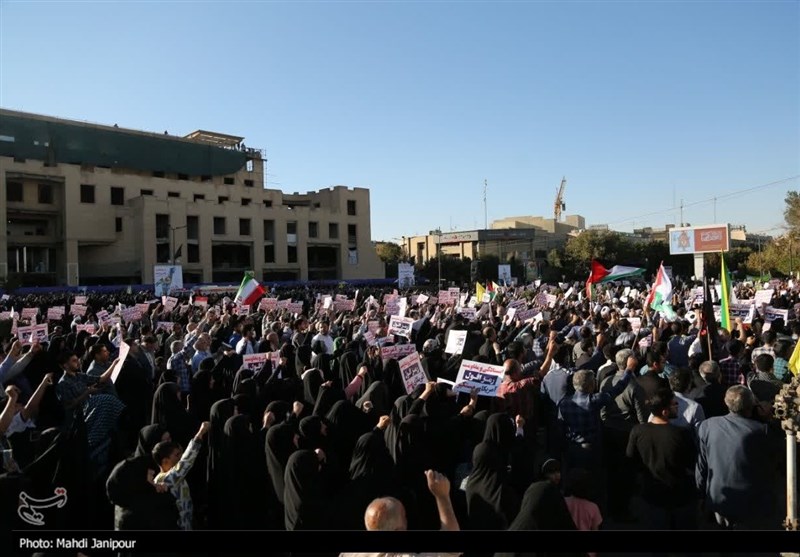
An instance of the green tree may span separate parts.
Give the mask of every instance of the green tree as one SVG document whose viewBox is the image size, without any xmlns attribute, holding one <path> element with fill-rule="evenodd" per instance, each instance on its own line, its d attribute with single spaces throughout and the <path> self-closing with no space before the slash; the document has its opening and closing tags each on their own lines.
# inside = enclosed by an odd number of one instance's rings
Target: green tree
<svg viewBox="0 0 800 557">
<path fill-rule="evenodd" d="M 786 195 L 785 200 L 786 206 L 784 212 L 784 218 L 791 231 L 800 232 L 800 192 L 794 191 L 789 191 Z"/>
<path fill-rule="evenodd" d="M 402 260 L 404 255 L 402 247 L 396 243 L 386 242 L 376 242 L 375 245 L 376 252 L 379 258 L 385 263 L 396 263 Z"/>
</svg>

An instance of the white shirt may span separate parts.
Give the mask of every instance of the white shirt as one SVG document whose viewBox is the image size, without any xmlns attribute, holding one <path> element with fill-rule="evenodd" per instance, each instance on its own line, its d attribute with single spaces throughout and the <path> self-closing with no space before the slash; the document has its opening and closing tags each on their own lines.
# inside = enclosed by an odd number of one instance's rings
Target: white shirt
<svg viewBox="0 0 800 557">
<path fill-rule="evenodd" d="M 247 355 L 254 354 L 255 352 L 252 341 L 251 343 L 248 338 L 244 337 L 236 344 L 236 353 L 240 355 Z"/>
<path fill-rule="evenodd" d="M 326 353 L 332 355 L 334 352 L 334 342 L 333 338 L 329 335 L 324 335 L 321 333 L 319 333 L 312 338 L 312 344 L 317 341 L 320 340 L 324 342 L 326 346 Z"/>
<path fill-rule="evenodd" d="M 23 419 L 21 411 L 14 415 L 10 424 L 4 435 L 8 437 L 16 433 L 25 431 L 27 429 L 35 428 L 36 426 L 32 419 L 27 420 Z"/>
<path fill-rule="evenodd" d="M 700 424 L 705 418 L 703 409 L 700 404 L 680 393 L 675 393 L 675 397 L 678 403 L 678 417 L 671 419 L 670 424 L 678 427 L 687 428 L 691 428 L 694 433 Z M 652 423 L 653 419 L 652 413 L 647 421 Z"/>
</svg>

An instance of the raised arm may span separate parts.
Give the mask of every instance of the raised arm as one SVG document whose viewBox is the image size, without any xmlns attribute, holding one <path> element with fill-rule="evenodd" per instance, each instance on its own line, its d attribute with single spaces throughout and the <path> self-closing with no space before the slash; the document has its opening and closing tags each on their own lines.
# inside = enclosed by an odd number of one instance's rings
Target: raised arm
<svg viewBox="0 0 800 557">
<path fill-rule="evenodd" d="M 436 500 L 442 531 L 459 531 L 460 529 L 450 498 L 450 481 L 444 474 L 431 470 L 425 472 L 428 488 Z"/>
<path fill-rule="evenodd" d="M 39 406 L 44 395 L 44 394 L 49 386 L 53 385 L 53 378 L 54 374 L 52 372 L 45 375 L 42 381 L 22 411 L 21 410 L 22 418 L 27 421 L 27 420 L 35 418 L 39 412 Z"/>
</svg>

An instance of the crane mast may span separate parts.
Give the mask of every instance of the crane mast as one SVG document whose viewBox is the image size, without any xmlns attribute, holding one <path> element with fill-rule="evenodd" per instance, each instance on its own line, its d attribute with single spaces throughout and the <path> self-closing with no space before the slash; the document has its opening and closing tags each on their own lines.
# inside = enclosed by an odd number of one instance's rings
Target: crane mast
<svg viewBox="0 0 800 557">
<path fill-rule="evenodd" d="M 557 194 L 554 204 L 554 217 L 556 222 L 560 222 L 562 213 L 566 208 L 564 201 L 564 193 L 566 185 L 566 179 L 567 178 L 563 177 L 559 188 Z"/>
</svg>

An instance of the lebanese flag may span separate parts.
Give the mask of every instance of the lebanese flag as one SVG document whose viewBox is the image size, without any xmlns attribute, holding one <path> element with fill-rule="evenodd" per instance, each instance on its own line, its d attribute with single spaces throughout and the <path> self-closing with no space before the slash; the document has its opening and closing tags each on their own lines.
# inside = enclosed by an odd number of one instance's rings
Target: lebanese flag
<svg viewBox="0 0 800 557">
<path fill-rule="evenodd" d="M 253 304 L 267 292 L 259 282 L 255 280 L 252 273 L 246 272 L 239 289 L 234 300 L 234 303 L 240 303 L 244 305 L 249 306 Z"/>
</svg>

